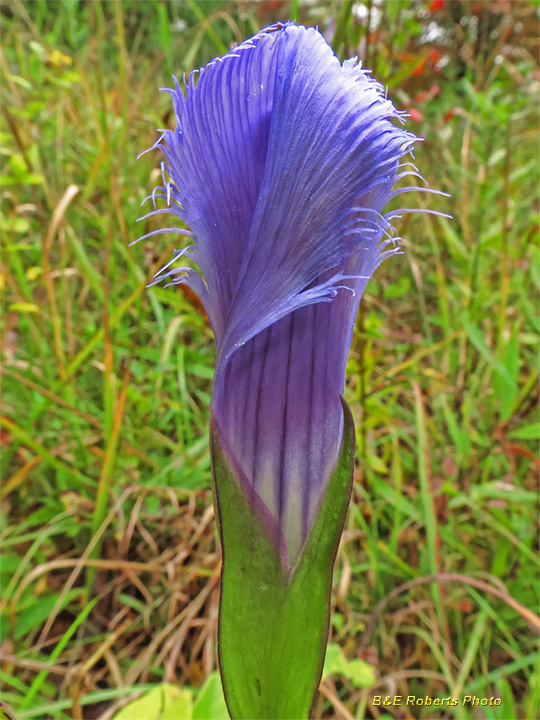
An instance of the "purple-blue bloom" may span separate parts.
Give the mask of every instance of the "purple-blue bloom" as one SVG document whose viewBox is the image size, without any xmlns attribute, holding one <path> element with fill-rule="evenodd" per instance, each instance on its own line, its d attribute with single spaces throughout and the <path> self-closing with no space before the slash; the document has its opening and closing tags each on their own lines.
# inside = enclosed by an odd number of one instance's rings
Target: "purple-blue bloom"
<svg viewBox="0 0 540 720">
<path fill-rule="evenodd" d="M 171 212 L 188 225 L 194 238 L 155 278 L 189 285 L 201 298 L 214 331 L 218 352 L 212 396 L 212 413 L 224 448 L 245 492 L 278 546 L 286 568 L 295 566 L 314 521 L 338 457 L 343 433 L 343 411 L 339 395 L 344 393 L 346 361 L 360 298 L 377 265 L 400 246 L 384 208 L 397 191 L 392 189 L 403 174 L 399 161 L 411 150 L 416 137 L 400 127 L 401 116 L 376 82 L 352 58 L 342 65 L 317 29 L 281 23 L 263 31 L 189 77 L 184 94 L 178 82 L 171 92 L 176 116 L 176 130 L 166 130 L 156 145 L 164 152 L 163 185 L 152 196 L 166 198 L 167 208 L 155 212 Z"/>
</svg>

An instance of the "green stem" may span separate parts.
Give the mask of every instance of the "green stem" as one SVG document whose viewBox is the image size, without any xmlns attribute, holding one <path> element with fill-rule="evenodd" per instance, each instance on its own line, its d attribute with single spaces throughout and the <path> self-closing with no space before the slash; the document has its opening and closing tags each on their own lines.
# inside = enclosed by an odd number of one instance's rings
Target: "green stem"
<svg viewBox="0 0 540 720">
<path fill-rule="evenodd" d="M 322 671 L 329 627 L 332 571 L 352 489 L 354 458 L 354 424 L 348 406 L 343 402 L 345 422 L 340 456 L 320 509 L 297 566 L 289 573 L 283 566 L 278 549 L 249 503 L 222 447 L 216 426 L 211 425 L 211 449 L 213 464 L 214 488 L 223 554 L 218 645 L 222 681 L 227 705 L 232 718 L 270 719 L 277 720 L 307 718 L 315 698 Z"/>
</svg>

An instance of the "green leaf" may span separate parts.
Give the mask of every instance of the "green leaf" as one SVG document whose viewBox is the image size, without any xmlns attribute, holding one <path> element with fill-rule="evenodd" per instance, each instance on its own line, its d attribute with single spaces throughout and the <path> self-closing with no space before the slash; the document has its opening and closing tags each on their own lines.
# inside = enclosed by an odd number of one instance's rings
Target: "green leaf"
<svg viewBox="0 0 540 720">
<path fill-rule="evenodd" d="M 486 500 L 495 499 L 499 499 L 509 503 L 534 503 L 537 499 L 537 493 L 532 491 L 528 491 L 518 486 L 506 485 L 498 481 L 494 481 L 479 485 L 472 486 L 470 490 L 466 493 L 460 493 L 448 501 L 448 508 L 455 508 L 469 505 L 476 506 L 480 506 L 484 504 Z"/>
<path fill-rule="evenodd" d="M 411 284 L 410 280 L 407 276 L 403 275 L 396 281 L 390 284 L 385 288 L 383 292 L 385 299 L 394 299 L 402 296 L 408 293 L 410 289 Z"/>
<path fill-rule="evenodd" d="M 192 720 L 192 694 L 190 690 L 181 688 L 169 683 L 165 683 L 154 688 L 142 697 L 127 704 L 114 716 L 114 720 Z"/>
<path fill-rule="evenodd" d="M 193 706 L 193 720 L 228 720 L 229 716 L 218 672 L 213 672 L 209 676 L 202 687 Z"/>
<path fill-rule="evenodd" d="M 25 314 L 30 313 L 35 313 L 40 312 L 40 307 L 32 303 L 21 302 L 19 303 L 11 303 L 9 306 L 9 310 L 13 312 L 17 312 Z"/>
<path fill-rule="evenodd" d="M 540 437 L 540 423 L 536 422 L 537 423 L 532 423 L 517 429 L 509 433 L 508 434 L 508 438 L 514 440 L 538 440 Z"/>
<path fill-rule="evenodd" d="M 511 415 L 513 406 L 517 396 L 518 390 L 519 362 L 519 348 L 518 329 L 517 324 L 513 326 L 504 354 L 502 361 L 508 375 L 509 380 L 499 373 L 495 374 L 494 379 L 494 389 L 499 398 L 500 408 L 500 417 L 501 421 L 507 420 Z"/>
<path fill-rule="evenodd" d="M 470 252 L 467 247 L 463 242 L 458 232 L 454 228 L 455 224 L 450 222 L 445 218 L 440 217 L 438 221 L 443 231 L 447 246 L 454 259 L 468 262 L 470 257 Z"/>
<path fill-rule="evenodd" d="M 37 54 L 41 59 L 45 59 L 47 52 L 46 48 L 42 45 L 34 40 L 29 41 L 29 46 L 33 52 Z"/>
<path fill-rule="evenodd" d="M 483 334 L 477 326 L 473 324 L 467 316 L 463 316 L 463 323 L 468 339 L 478 352 L 491 367 L 504 378 L 507 383 L 512 384 L 513 382 L 507 370 L 502 363 L 498 362 L 493 353 L 489 347 Z"/>
<path fill-rule="evenodd" d="M 339 645 L 333 643 L 328 646 L 324 666 L 322 679 L 324 680 L 331 675 L 339 675 L 345 677 L 354 685 L 359 688 L 371 688 L 375 683 L 376 679 L 373 667 L 365 661 L 360 659 L 347 660 L 344 655 L 342 650 Z"/>
<path fill-rule="evenodd" d="M 384 476 L 388 476 L 389 472 L 388 468 L 384 462 L 381 458 L 374 454 L 367 454 L 367 461 L 371 468 L 376 472 Z"/>
<path fill-rule="evenodd" d="M 32 630 L 38 627 L 48 618 L 56 604 L 59 596 L 51 595 L 32 602 L 29 607 L 22 611 L 16 617 L 14 635 L 15 639 L 19 639 Z M 81 594 L 81 589 L 72 589 L 66 596 L 61 606 L 63 608 L 76 596 Z"/>
<path fill-rule="evenodd" d="M 460 456 L 460 460 L 465 460 L 469 455 L 471 450 L 469 434 L 463 429 L 459 425 L 457 416 L 451 408 L 449 404 L 443 401 L 442 407 L 447 425 L 448 431 L 457 450 Z"/>
<path fill-rule="evenodd" d="M 282 564 L 279 552 L 259 517 L 250 506 L 222 447 L 216 425 L 211 423 L 211 450 L 213 462 L 214 487 L 223 553 L 218 644 L 224 694 L 231 717 L 237 719 L 307 719 L 321 677 L 328 634 L 332 570 L 351 492 L 354 457 L 354 425 L 349 408 L 343 400 L 344 418 L 344 435 L 339 459 L 317 517 L 296 568 L 288 575 Z"/>
<path fill-rule="evenodd" d="M 160 717 L 160 720 L 192 720 L 193 706 L 193 699 L 192 692 L 187 689 L 182 689 L 179 696 L 164 710 Z M 223 720 L 227 720 L 227 716 L 225 716 Z"/>
<path fill-rule="evenodd" d="M 8 579 L 17 569 L 21 563 L 21 558 L 17 555 L 13 554 L 9 554 L 4 551 L 2 554 L 2 557 L 0 567 L 0 576 L 5 575 Z"/>
</svg>

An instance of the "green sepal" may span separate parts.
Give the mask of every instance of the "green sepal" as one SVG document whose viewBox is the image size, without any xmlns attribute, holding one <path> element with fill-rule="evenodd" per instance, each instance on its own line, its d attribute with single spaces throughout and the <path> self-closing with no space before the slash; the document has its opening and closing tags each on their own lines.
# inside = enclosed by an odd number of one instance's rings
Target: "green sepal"
<svg viewBox="0 0 540 720">
<path fill-rule="evenodd" d="M 283 566 L 279 552 L 259 517 L 249 504 L 238 480 L 222 447 L 216 426 L 211 422 L 211 448 L 217 515 L 223 553 L 218 639 L 218 650 L 223 688 L 230 715 L 233 719 L 302 720 L 308 717 L 321 678 L 329 626 L 332 571 L 352 489 L 354 458 L 354 424 L 350 410 L 342 398 L 344 414 L 344 433 L 339 458 L 317 517 L 296 567 L 289 572 Z"/>
</svg>

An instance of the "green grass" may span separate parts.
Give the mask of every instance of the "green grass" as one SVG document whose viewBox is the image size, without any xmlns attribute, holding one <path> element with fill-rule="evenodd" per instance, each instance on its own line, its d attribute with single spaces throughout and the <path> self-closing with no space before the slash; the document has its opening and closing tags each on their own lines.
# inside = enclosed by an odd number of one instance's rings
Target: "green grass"
<svg viewBox="0 0 540 720">
<path fill-rule="evenodd" d="M 214 352 L 212 333 L 196 299 L 182 290 L 144 287 L 177 243 L 171 235 L 127 247 L 138 236 L 159 226 L 154 218 L 136 225 L 140 203 L 155 185 L 159 155 L 135 156 L 156 140 L 155 129 L 173 122 L 169 97 L 156 89 L 170 84 L 170 75 L 199 66 L 269 22 L 295 15 L 326 30 L 333 18 L 336 50 L 345 58 L 362 42 L 377 77 L 387 84 L 396 103 L 421 113 L 409 126 L 426 140 L 417 148 L 416 162 L 431 187 L 451 193 L 451 199 L 419 194 L 400 200 L 452 213 L 453 221 L 423 215 L 406 215 L 395 223 L 407 242 L 403 254 L 384 264 L 368 287 L 351 347 L 346 395 L 357 421 L 358 461 L 354 497 L 336 567 L 333 636 L 349 658 L 362 657 L 376 668 L 377 686 L 358 689 L 347 677 L 327 677 L 315 711 L 322 717 L 384 717 L 371 701 L 374 694 L 442 697 L 471 694 L 502 699 L 500 707 L 413 708 L 413 717 L 537 718 L 539 648 L 525 611 L 538 612 L 538 369 L 540 254 L 538 247 L 538 171 L 533 39 L 536 35 L 535 4 L 515 5 L 513 19 L 486 11 L 477 19 L 490 41 L 476 42 L 471 24 L 455 25 L 447 7 L 434 17 L 449 30 L 448 65 L 414 74 L 427 50 L 417 42 L 423 28 L 417 5 L 399 1 L 386 4 L 378 35 L 367 36 L 350 3 L 238 4 L 234 2 L 46 2 L 2 4 L 2 218 L 2 447 L 1 566 L 2 699 L 22 718 L 97 717 L 120 699 L 166 680 L 198 688 L 214 668 L 218 557 L 211 506 L 207 427 Z M 386 707 L 383 712 L 394 716 L 404 708 Z M 439 86 L 430 99 L 417 95 Z M 524 29 L 507 31 L 509 19 Z"/>
</svg>

